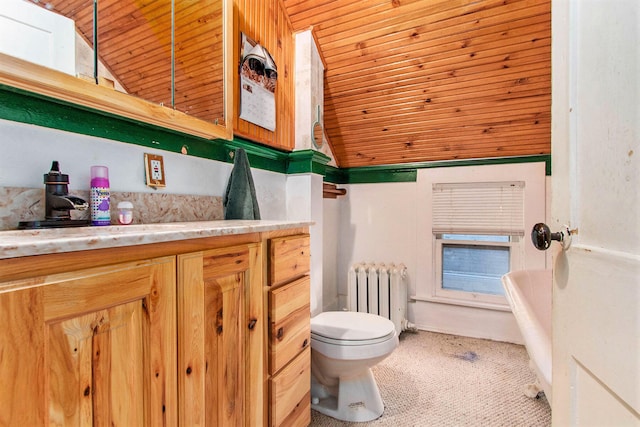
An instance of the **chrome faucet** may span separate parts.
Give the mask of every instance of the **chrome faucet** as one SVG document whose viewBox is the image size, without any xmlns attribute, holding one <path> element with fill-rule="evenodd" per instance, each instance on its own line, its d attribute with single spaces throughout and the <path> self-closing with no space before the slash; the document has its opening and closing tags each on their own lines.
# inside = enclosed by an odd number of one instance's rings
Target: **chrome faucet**
<svg viewBox="0 0 640 427">
<path fill-rule="evenodd" d="M 88 208 L 88 202 L 78 197 L 68 195 L 68 186 L 69 182 L 68 175 L 60 172 L 58 161 L 53 161 L 50 172 L 44 174 L 45 194 L 45 218 L 48 220 L 61 220 L 70 219 L 70 210 L 84 210 Z"/>
</svg>

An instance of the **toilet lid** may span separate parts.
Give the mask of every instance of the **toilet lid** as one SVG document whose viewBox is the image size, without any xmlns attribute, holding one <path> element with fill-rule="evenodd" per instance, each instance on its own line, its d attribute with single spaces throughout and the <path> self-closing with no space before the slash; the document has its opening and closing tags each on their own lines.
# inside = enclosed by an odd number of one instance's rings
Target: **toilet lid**
<svg viewBox="0 0 640 427">
<path fill-rule="evenodd" d="M 387 339 L 391 337 L 395 334 L 395 327 L 392 321 L 383 317 L 374 314 L 355 312 L 335 311 L 321 313 L 311 319 L 311 333 L 316 339 L 320 339 L 346 341 L 378 341 Z"/>
</svg>

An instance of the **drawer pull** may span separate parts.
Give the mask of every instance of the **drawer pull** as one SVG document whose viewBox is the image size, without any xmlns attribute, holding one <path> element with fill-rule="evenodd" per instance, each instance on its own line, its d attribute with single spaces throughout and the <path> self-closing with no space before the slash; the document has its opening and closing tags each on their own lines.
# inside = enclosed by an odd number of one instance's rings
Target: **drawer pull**
<svg viewBox="0 0 640 427">
<path fill-rule="evenodd" d="M 280 327 L 277 331 L 276 337 L 278 340 L 282 340 L 284 333 L 284 331 L 282 327 Z"/>
<path fill-rule="evenodd" d="M 302 348 L 305 348 L 308 344 L 308 339 L 305 339 L 302 345 Z"/>
<path fill-rule="evenodd" d="M 257 322 L 257 319 L 251 319 L 248 325 L 248 327 L 250 330 L 254 329 L 255 326 Z"/>
</svg>

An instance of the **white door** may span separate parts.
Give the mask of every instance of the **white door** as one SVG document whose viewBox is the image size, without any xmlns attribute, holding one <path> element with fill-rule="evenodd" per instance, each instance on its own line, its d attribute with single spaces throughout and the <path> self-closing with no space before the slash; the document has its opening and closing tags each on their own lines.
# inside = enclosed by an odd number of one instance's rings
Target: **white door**
<svg viewBox="0 0 640 427">
<path fill-rule="evenodd" d="M 566 224 L 579 230 L 569 250 L 554 254 L 553 361 L 553 390 L 552 413 L 554 426 L 584 425 L 615 426 L 640 425 L 640 6 L 639 0 L 552 0 L 553 40 L 552 175 L 551 230 L 558 231 Z"/>
</svg>

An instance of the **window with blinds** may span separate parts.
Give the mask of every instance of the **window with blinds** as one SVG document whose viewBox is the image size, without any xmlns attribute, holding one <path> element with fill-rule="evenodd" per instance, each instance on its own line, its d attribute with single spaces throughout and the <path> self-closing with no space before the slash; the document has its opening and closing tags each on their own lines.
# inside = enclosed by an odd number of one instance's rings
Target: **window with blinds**
<svg viewBox="0 0 640 427">
<path fill-rule="evenodd" d="M 514 182 L 458 183 L 434 183 L 432 204 L 433 214 L 433 233 L 497 235 L 511 235 L 520 236 L 524 235 L 524 181 Z"/>
<path fill-rule="evenodd" d="M 524 235 L 524 181 L 510 182 L 452 183 L 433 183 L 432 216 L 433 220 L 432 229 L 435 239 L 436 269 L 438 288 L 435 295 L 443 297 L 467 298 L 477 300 L 480 293 L 488 302 L 497 302 L 491 298 L 504 295 L 501 279 L 502 275 L 510 271 L 518 252 L 511 249 L 521 241 L 520 237 Z"/>
</svg>

